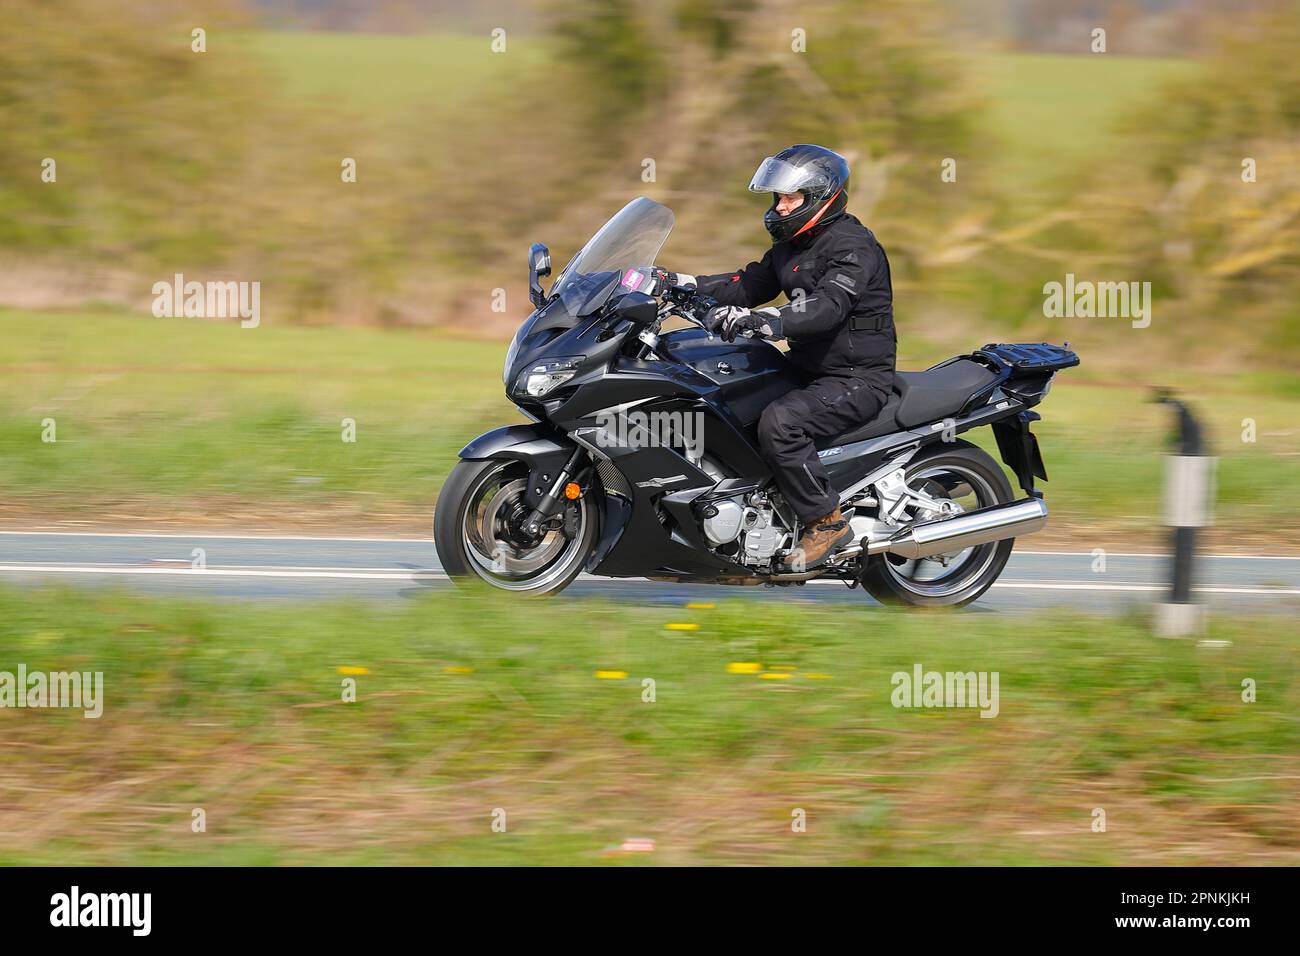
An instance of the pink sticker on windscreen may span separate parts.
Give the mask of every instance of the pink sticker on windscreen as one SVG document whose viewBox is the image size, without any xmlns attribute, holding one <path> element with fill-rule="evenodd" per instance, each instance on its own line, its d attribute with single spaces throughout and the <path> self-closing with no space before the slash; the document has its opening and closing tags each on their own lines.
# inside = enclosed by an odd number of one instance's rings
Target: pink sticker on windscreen
<svg viewBox="0 0 1300 956">
<path fill-rule="evenodd" d="M 629 269 L 624 275 L 620 284 L 626 287 L 631 291 L 636 291 L 645 277 L 635 269 Z"/>
</svg>

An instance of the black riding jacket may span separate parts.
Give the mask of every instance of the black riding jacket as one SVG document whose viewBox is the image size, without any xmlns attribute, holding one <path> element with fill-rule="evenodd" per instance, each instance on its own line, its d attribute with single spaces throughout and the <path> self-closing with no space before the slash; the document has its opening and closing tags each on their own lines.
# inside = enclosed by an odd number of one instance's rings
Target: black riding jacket
<svg viewBox="0 0 1300 956">
<path fill-rule="evenodd" d="M 846 213 L 831 222 L 787 242 L 775 244 L 762 258 L 737 272 L 697 277 L 699 291 L 716 299 L 720 304 L 756 308 L 784 293 L 791 301 L 779 308 L 781 332 L 789 344 L 788 359 L 810 376 L 850 376 L 860 378 L 886 396 L 893 385 L 896 356 L 896 338 L 892 307 L 892 288 L 887 256 L 872 232 L 853 216 Z"/>
</svg>

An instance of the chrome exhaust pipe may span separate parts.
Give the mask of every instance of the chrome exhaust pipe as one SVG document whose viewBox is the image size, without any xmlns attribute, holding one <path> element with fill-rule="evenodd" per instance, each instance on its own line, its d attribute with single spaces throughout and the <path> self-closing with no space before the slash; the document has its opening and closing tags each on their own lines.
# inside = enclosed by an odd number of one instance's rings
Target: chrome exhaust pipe
<svg viewBox="0 0 1300 956">
<path fill-rule="evenodd" d="M 914 559 L 960 551 L 967 548 L 1035 532 L 1045 526 L 1048 510 L 1042 498 L 1027 498 L 1010 503 L 992 506 L 961 514 L 953 518 L 925 522 L 902 529 L 889 537 L 867 543 L 867 554 L 891 553 Z"/>
</svg>

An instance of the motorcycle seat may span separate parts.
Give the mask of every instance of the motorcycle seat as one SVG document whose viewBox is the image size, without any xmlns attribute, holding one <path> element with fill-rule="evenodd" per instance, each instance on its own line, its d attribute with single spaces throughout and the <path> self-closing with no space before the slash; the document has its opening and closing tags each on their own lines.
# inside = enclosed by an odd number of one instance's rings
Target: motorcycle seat
<svg viewBox="0 0 1300 956">
<path fill-rule="evenodd" d="M 896 374 L 895 388 L 901 399 L 896 415 L 898 423 L 902 428 L 912 428 L 957 414 L 973 395 L 996 380 L 998 375 L 979 362 L 963 359 L 923 372 L 900 372 Z"/>
<path fill-rule="evenodd" d="M 852 443 L 933 422 L 956 414 L 971 396 L 995 380 L 996 374 L 980 363 L 968 360 L 959 360 L 935 369 L 917 372 L 897 372 L 889 399 L 872 420 L 832 439 L 816 444 L 819 449 Z"/>
<path fill-rule="evenodd" d="M 816 447 L 820 450 L 830 447 L 855 442 L 901 430 L 896 419 L 896 414 L 902 399 L 897 391 L 893 391 L 885 404 L 876 415 L 868 422 L 831 439 L 817 442 Z"/>
</svg>

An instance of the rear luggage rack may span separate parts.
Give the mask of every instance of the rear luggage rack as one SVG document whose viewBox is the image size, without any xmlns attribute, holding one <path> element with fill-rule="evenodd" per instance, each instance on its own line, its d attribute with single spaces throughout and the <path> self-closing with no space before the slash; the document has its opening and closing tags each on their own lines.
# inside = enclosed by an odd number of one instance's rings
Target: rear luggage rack
<svg viewBox="0 0 1300 956">
<path fill-rule="evenodd" d="M 1076 353 L 1066 347 L 1053 345 L 1048 343 L 1028 344 L 1003 344 L 986 345 L 972 354 L 971 358 L 984 358 L 995 365 L 1027 371 L 1054 371 L 1079 365 L 1080 360 Z"/>
</svg>

